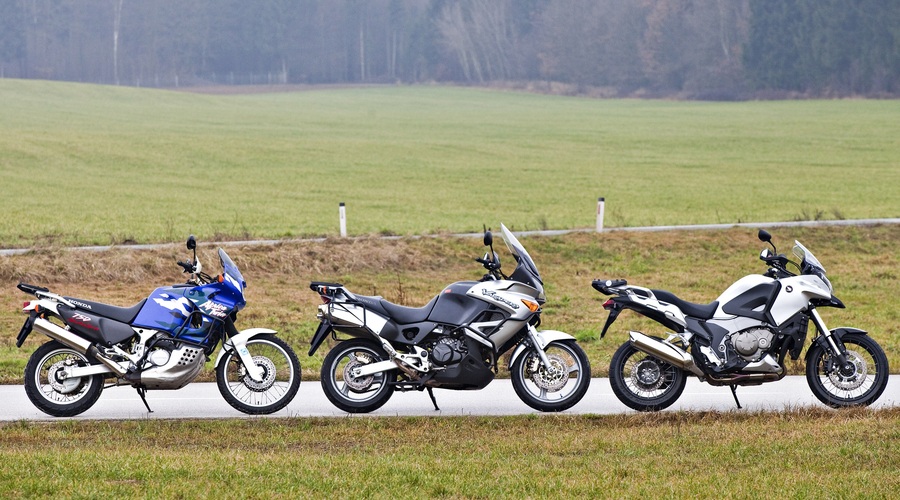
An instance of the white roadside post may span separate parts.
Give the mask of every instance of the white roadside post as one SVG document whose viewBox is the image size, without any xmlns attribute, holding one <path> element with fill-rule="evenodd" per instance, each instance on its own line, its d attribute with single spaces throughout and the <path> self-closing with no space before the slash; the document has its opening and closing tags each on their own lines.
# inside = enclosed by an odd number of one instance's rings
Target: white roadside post
<svg viewBox="0 0 900 500">
<path fill-rule="evenodd" d="M 340 232 L 340 236 L 343 238 L 347 237 L 346 218 L 346 211 L 344 202 L 339 202 L 339 216 Z"/>
<path fill-rule="evenodd" d="M 600 233 L 603 232 L 604 212 L 604 206 L 605 202 L 604 197 L 598 197 L 597 209 L 596 232 Z"/>
</svg>

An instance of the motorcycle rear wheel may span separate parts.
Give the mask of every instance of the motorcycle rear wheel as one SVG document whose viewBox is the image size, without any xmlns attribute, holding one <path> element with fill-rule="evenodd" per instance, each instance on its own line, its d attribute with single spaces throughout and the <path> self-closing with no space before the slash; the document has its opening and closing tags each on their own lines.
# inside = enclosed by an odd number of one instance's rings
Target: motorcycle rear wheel
<svg viewBox="0 0 900 500">
<path fill-rule="evenodd" d="M 807 358 L 806 375 L 809 386 L 816 398 L 826 405 L 835 408 L 870 405 L 878 399 L 886 388 L 889 370 L 886 355 L 878 343 L 866 334 L 846 334 L 842 339 L 848 353 L 852 368 L 843 371 L 832 363 L 833 356 L 829 350 L 823 349 L 817 342 L 811 347 Z"/>
<path fill-rule="evenodd" d="M 573 340 L 548 343 L 545 352 L 554 370 L 549 370 L 541 362 L 537 352 L 531 349 L 519 357 L 510 369 L 513 388 L 522 401 L 534 409 L 545 412 L 557 412 L 567 410 L 579 402 L 587 391 L 591 377 L 589 360 L 581 347 Z"/>
<path fill-rule="evenodd" d="M 57 417 L 71 417 L 82 413 L 94 405 L 102 393 L 104 377 L 98 374 L 74 379 L 60 379 L 61 370 L 68 366 L 89 366 L 98 362 L 56 341 L 51 341 L 42 345 L 31 355 L 25 369 L 25 388 L 27 396 L 36 407 L 45 413 Z"/>
<path fill-rule="evenodd" d="M 251 379 L 239 357 L 233 352 L 226 353 L 216 370 L 217 385 L 222 396 L 232 407 L 244 413 L 254 415 L 270 414 L 284 408 L 296 395 L 301 380 L 300 365 L 295 353 L 289 345 L 277 336 L 267 334 L 254 337 L 247 342 L 246 346 L 255 363 L 263 370 L 263 381 L 257 382 Z"/>
<path fill-rule="evenodd" d="M 625 342 L 614 354 L 610 365 L 609 376 L 612 390 L 619 400 L 627 406 L 638 411 L 660 411 L 670 406 L 681 396 L 686 384 L 686 376 L 684 371 L 660 359 L 638 350 L 629 342 Z"/>
<path fill-rule="evenodd" d="M 355 367 L 387 360 L 388 356 L 379 344 L 365 339 L 354 339 L 340 342 L 325 356 L 321 371 L 321 383 L 326 396 L 336 407 L 349 413 L 368 413 L 378 409 L 388 401 L 394 392 L 394 386 L 388 383 L 396 379 L 397 370 L 392 370 L 358 378 L 351 378 L 348 372 Z"/>
</svg>

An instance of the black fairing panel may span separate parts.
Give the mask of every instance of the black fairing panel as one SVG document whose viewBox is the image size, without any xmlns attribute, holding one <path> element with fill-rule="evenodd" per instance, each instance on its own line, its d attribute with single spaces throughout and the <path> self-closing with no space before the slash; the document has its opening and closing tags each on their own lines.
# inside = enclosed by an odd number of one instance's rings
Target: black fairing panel
<svg viewBox="0 0 900 500">
<path fill-rule="evenodd" d="M 449 366 L 444 370 L 437 372 L 433 380 L 437 383 L 436 387 L 465 390 L 476 390 L 481 389 L 488 385 L 494 378 L 494 372 L 479 356 L 481 347 L 474 340 L 466 338 L 468 352 L 459 363 Z"/>
<path fill-rule="evenodd" d="M 433 331 L 437 324 L 433 322 L 424 322 L 408 324 L 398 324 L 393 321 L 389 321 L 385 325 L 380 334 L 381 337 L 392 343 L 407 345 L 417 345 L 424 341 L 426 336 Z"/>
<path fill-rule="evenodd" d="M 467 281 L 454 283 L 445 288 L 437 297 L 437 301 L 428 318 L 432 322 L 457 326 L 470 323 L 481 313 L 491 307 L 489 303 L 467 296 L 466 292 L 478 282 Z"/>
<path fill-rule="evenodd" d="M 659 310 L 648 307 L 642 304 L 629 299 L 618 301 L 622 308 L 634 310 L 634 311 L 651 319 L 676 332 L 681 333 L 684 331 L 684 327 L 676 322 Z"/>
<path fill-rule="evenodd" d="M 708 323 L 704 320 L 700 320 L 690 317 L 686 317 L 687 329 L 693 333 L 707 340 L 709 346 L 719 346 L 726 335 L 729 333 L 727 329 L 714 324 Z"/>
<path fill-rule="evenodd" d="M 135 335 L 134 330 L 127 324 L 118 321 L 82 311 L 64 307 L 59 307 L 60 314 L 67 325 L 75 331 L 93 342 L 105 345 L 117 344 Z"/>
<path fill-rule="evenodd" d="M 742 293 L 722 306 L 722 310 L 726 313 L 739 316 L 747 317 L 771 323 L 775 323 L 769 313 L 772 306 L 781 286 L 779 282 L 775 281 L 769 283 L 763 283 L 755 286 Z M 762 307 L 764 307 L 760 310 L 753 310 Z"/>
<path fill-rule="evenodd" d="M 71 301 L 80 309 L 88 311 L 91 313 L 106 317 L 124 323 L 129 323 L 133 321 L 143 306 L 147 299 L 142 300 L 133 306 L 129 307 L 119 307 L 87 300 L 69 297 L 63 297 Z"/>
<path fill-rule="evenodd" d="M 532 274 L 525 270 L 523 266 L 517 266 L 513 273 L 509 276 L 510 280 L 520 282 L 539 290 L 541 289 L 543 283 L 536 283 L 534 278 Z"/>
</svg>

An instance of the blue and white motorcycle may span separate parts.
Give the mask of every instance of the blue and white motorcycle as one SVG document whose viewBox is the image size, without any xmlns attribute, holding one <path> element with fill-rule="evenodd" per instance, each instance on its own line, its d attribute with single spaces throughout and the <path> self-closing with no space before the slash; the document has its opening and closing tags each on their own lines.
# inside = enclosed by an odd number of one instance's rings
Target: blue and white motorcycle
<svg viewBox="0 0 900 500">
<path fill-rule="evenodd" d="M 130 307 L 120 307 L 55 294 L 43 287 L 20 283 L 17 288 L 37 298 L 24 304 L 23 312 L 29 315 L 17 337 L 18 348 L 33 330 L 53 339 L 38 348 L 29 359 L 25 371 L 25 387 L 28 397 L 37 408 L 51 416 L 70 417 L 88 410 L 98 399 L 105 385 L 132 385 L 150 412 L 146 390 L 179 390 L 197 377 L 217 345 L 222 344 L 215 361 L 217 384 L 222 395 L 232 407 L 247 414 L 269 414 L 285 407 L 297 392 L 300 381 L 299 362 L 293 350 L 271 330 L 259 328 L 238 331 L 234 324 L 237 314 L 246 304 L 244 296 L 245 281 L 237 267 L 224 250 L 217 250 L 224 272 L 214 277 L 205 274 L 196 255 L 196 241 L 192 235 L 187 241 L 187 248 L 193 251 L 192 262 L 177 262 L 190 277 L 187 283 L 158 288 L 147 298 Z"/>
</svg>

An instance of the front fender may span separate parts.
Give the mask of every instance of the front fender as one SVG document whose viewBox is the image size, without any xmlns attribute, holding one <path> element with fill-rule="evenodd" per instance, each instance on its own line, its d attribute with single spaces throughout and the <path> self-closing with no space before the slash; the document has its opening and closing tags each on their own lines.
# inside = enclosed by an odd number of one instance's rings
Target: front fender
<svg viewBox="0 0 900 500">
<path fill-rule="evenodd" d="M 214 366 L 217 368 L 227 352 L 231 351 L 235 351 L 252 379 L 258 382 L 262 381 L 262 370 L 253 362 L 252 357 L 246 347 L 246 343 L 253 338 L 265 334 L 277 334 L 274 330 L 262 328 L 251 328 L 241 331 L 224 342 L 217 356 Z"/>
<path fill-rule="evenodd" d="M 537 341 L 539 349 L 544 350 L 552 342 L 556 341 L 571 340 L 577 340 L 572 336 L 562 331 L 550 330 L 535 330 L 535 334 L 534 336 Z M 510 358 L 509 365 L 511 367 L 519 356 L 528 348 L 524 343 L 520 343 L 514 351 Z"/>
<path fill-rule="evenodd" d="M 832 336 L 838 344 L 838 346 L 843 350 L 843 337 L 848 334 L 856 334 L 867 335 L 867 331 L 851 327 L 840 327 L 829 330 Z M 828 351 L 832 350 L 828 344 L 826 337 L 823 334 L 816 337 L 814 342 L 818 342 L 822 347 Z M 812 350 L 808 349 L 805 358 L 805 362 L 809 364 L 809 357 Z"/>
</svg>

